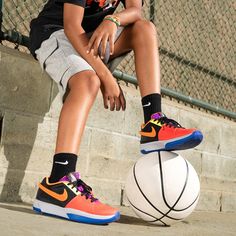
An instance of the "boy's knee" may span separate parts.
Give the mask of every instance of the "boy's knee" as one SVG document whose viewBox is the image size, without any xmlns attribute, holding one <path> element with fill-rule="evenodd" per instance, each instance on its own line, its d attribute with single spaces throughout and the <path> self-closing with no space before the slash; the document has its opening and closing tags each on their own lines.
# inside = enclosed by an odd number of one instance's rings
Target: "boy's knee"
<svg viewBox="0 0 236 236">
<path fill-rule="evenodd" d="M 151 22 L 146 20 L 138 20 L 133 24 L 132 33 L 133 31 L 132 40 L 132 48 L 139 47 L 142 45 L 146 45 L 148 42 L 153 41 L 158 42 L 157 32 L 156 29 L 155 25 Z"/>
<path fill-rule="evenodd" d="M 92 93 L 98 94 L 97 93 L 100 88 L 101 84 L 99 77 L 94 73 L 92 73 L 87 79 L 89 80 L 87 81 Z"/>
<path fill-rule="evenodd" d="M 140 20 L 136 21 L 133 25 L 133 30 L 139 34 L 143 34 L 148 33 L 155 34 L 156 36 L 156 28 L 154 24 L 150 21 L 142 19 L 143 20 Z"/>
<path fill-rule="evenodd" d="M 77 74 L 72 77 L 69 82 L 69 87 L 71 91 L 77 91 L 83 87 L 84 90 L 84 88 L 88 90 L 90 95 L 96 95 L 99 89 L 100 89 L 101 83 L 99 77 L 92 71 L 85 71 Z"/>
</svg>

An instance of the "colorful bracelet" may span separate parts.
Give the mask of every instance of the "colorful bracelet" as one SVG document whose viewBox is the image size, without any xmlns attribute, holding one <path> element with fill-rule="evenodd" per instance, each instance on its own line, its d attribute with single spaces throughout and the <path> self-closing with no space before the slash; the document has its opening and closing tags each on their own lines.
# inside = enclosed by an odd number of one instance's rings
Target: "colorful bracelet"
<svg viewBox="0 0 236 236">
<path fill-rule="evenodd" d="M 108 20 L 116 24 L 117 27 L 121 26 L 120 25 L 120 19 L 117 17 L 113 15 L 109 15 L 105 17 L 104 20 Z"/>
<path fill-rule="evenodd" d="M 119 22 L 120 22 L 120 18 L 118 16 L 114 15 L 106 15 L 105 18 L 113 18 Z"/>
</svg>

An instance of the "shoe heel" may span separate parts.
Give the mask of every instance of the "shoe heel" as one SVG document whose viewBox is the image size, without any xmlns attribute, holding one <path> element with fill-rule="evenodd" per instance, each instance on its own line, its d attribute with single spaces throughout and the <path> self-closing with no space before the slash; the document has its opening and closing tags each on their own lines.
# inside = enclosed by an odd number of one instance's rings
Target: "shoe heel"
<svg viewBox="0 0 236 236">
<path fill-rule="evenodd" d="M 49 215 L 59 217 L 68 219 L 68 216 L 66 211 L 65 208 L 61 207 L 45 202 L 41 201 L 37 199 L 36 199 L 33 205 L 33 210 L 37 211 L 35 212 L 40 212 L 40 213 Z"/>
<path fill-rule="evenodd" d="M 35 212 L 38 213 L 42 213 L 42 212 L 38 203 L 36 201 L 33 203 L 33 207 L 32 207 Z"/>
</svg>

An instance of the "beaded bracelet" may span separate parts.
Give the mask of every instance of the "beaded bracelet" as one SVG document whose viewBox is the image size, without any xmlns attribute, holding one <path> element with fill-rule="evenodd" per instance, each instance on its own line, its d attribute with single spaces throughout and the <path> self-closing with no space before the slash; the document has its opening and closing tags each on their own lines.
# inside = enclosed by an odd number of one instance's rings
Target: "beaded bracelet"
<svg viewBox="0 0 236 236">
<path fill-rule="evenodd" d="M 109 15 L 105 17 L 104 20 L 108 20 L 116 24 L 117 27 L 121 26 L 120 25 L 120 19 L 118 17 L 111 15 Z"/>
</svg>

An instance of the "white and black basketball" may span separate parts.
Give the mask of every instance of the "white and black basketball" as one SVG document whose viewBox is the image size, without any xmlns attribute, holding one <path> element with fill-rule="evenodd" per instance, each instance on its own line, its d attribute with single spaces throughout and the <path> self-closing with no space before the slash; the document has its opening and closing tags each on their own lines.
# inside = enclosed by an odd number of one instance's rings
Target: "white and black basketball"
<svg viewBox="0 0 236 236">
<path fill-rule="evenodd" d="M 178 221 L 185 219 L 189 215 L 190 215 L 196 206 L 199 198 L 200 190 L 200 184 L 198 176 L 195 170 L 191 164 L 177 153 L 162 151 L 148 154 L 140 158 L 129 172 L 126 182 L 126 194 L 131 207 L 138 216 L 149 223 L 161 225 L 171 225 Z"/>
</svg>

